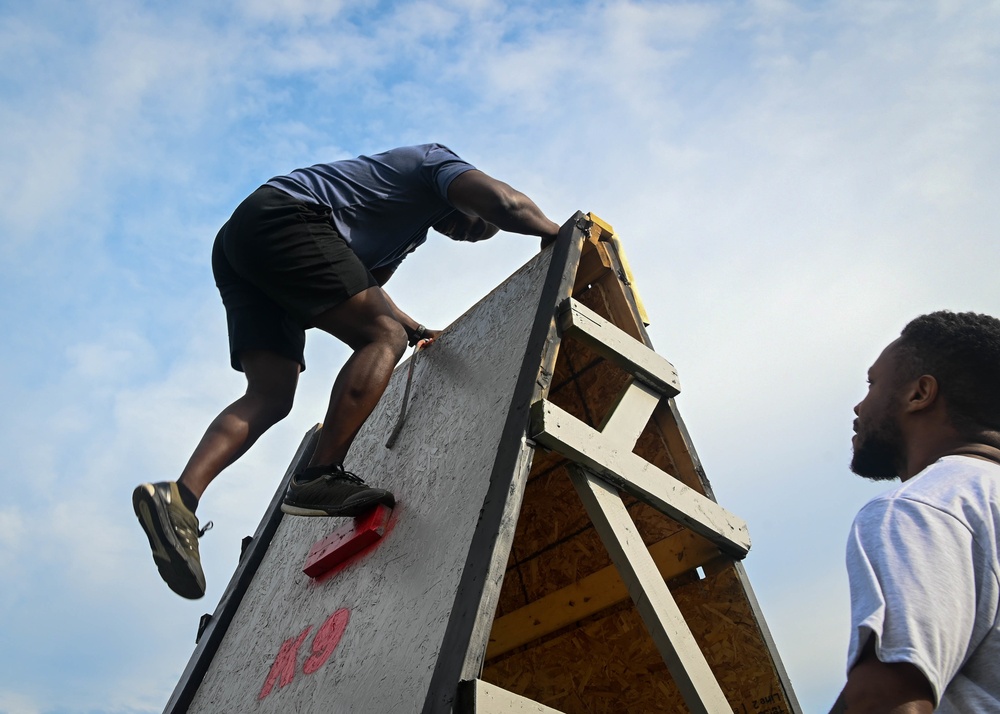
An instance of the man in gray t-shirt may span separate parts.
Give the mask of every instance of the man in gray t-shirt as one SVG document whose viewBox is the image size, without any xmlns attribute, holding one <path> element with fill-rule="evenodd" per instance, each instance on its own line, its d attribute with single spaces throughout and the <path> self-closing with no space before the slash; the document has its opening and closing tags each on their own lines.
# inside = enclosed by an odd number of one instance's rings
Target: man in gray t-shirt
<svg viewBox="0 0 1000 714">
<path fill-rule="evenodd" d="M 304 361 L 305 330 L 314 326 L 338 338 L 354 351 L 335 380 L 323 428 L 308 468 L 292 477 L 282 508 L 288 514 L 311 516 L 354 516 L 382 503 L 393 505 L 393 495 L 344 470 L 343 461 L 357 433 L 375 407 L 408 343 L 431 342 L 437 335 L 401 310 L 382 288 L 408 253 L 424 242 L 431 228 L 457 241 L 480 241 L 502 230 L 541 237 L 543 248 L 555 239 L 559 228 L 527 196 L 482 172 L 440 144 L 426 144 L 300 169 L 268 181 L 239 205 L 217 236 L 212 255 L 213 272 L 227 312 L 232 367 L 246 373 L 247 391 L 212 421 L 177 481 L 141 484 L 133 493 L 134 510 L 149 541 L 160 575 L 175 592 L 187 598 L 201 598 L 206 587 L 197 545 L 202 530 L 194 511 L 207 485 L 289 411 Z"/>
<path fill-rule="evenodd" d="M 851 586 L 851 634 L 847 683 L 832 712 L 1000 712 L 1000 482 L 1000 319 L 972 313 L 937 312 L 913 319 L 870 367 L 868 394 L 855 408 L 852 471 L 874 480 L 900 479 L 902 485 L 871 500 L 857 515 L 848 541 L 847 562 Z"/>
</svg>

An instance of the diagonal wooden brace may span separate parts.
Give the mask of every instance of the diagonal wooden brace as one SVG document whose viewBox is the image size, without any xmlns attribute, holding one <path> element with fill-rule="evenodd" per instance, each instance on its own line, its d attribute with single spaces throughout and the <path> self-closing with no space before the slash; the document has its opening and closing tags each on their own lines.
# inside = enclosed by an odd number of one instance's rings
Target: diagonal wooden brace
<svg viewBox="0 0 1000 714">
<path fill-rule="evenodd" d="M 612 323 L 572 298 L 567 298 L 560 306 L 558 313 L 558 324 L 563 335 L 576 338 L 605 358 L 621 367 L 652 387 L 664 397 L 669 398 L 676 396 L 680 391 L 680 384 L 676 370 L 668 361 Z"/>
<path fill-rule="evenodd" d="M 600 425 L 598 430 L 619 449 L 633 450 L 637 441 L 648 424 L 661 399 L 660 394 L 647 385 L 634 379 L 620 394 Z"/>
<path fill-rule="evenodd" d="M 526 698 L 479 679 L 460 682 L 454 714 L 562 714 L 562 712 Z"/>
<path fill-rule="evenodd" d="M 688 707 L 693 714 L 718 714 L 732 710 L 691 631 L 641 538 L 618 493 L 609 485 L 578 466 L 570 467 L 572 481 L 614 563 Z"/>
<path fill-rule="evenodd" d="M 629 450 L 621 448 L 617 442 L 598 432 L 547 400 L 540 400 L 531 406 L 531 438 L 540 444 L 585 467 L 596 475 L 678 521 L 717 545 L 724 552 L 741 560 L 750 549 L 750 538 L 745 522 L 716 503 Z"/>
</svg>

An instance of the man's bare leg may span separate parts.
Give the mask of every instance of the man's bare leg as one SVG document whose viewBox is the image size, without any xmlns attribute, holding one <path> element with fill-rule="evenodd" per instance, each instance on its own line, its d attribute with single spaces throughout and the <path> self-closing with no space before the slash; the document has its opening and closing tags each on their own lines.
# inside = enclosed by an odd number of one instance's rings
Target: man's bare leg
<svg viewBox="0 0 1000 714">
<path fill-rule="evenodd" d="M 221 412 L 211 424 L 193 453 L 178 482 L 141 483 L 133 492 L 133 508 L 150 544 L 154 561 L 162 577 L 171 589 L 186 598 L 196 599 L 204 595 L 206 585 L 197 541 L 208 527 L 202 529 L 194 512 L 197 502 L 207 486 L 222 470 L 246 451 L 267 429 L 286 415 L 291 407 L 300 368 L 299 363 L 266 351 L 246 351 L 240 357 L 248 382 L 246 394 Z"/>
<path fill-rule="evenodd" d="M 354 296 L 347 301 L 319 315 L 313 322 L 314 326 L 331 334 L 347 344 L 354 351 L 341 370 L 332 388 L 330 402 L 320 437 L 310 463 L 313 466 L 342 463 L 356 435 L 383 395 L 393 371 L 407 346 L 407 334 L 380 287 L 372 287 Z"/>
<path fill-rule="evenodd" d="M 300 369 L 298 362 L 268 351 L 248 350 L 239 355 L 247 380 L 247 389 L 244 395 L 224 409 L 211 423 L 193 453 L 178 480 L 200 499 L 208 485 L 224 469 L 246 452 L 264 432 L 287 415 L 292 405 Z"/>
</svg>

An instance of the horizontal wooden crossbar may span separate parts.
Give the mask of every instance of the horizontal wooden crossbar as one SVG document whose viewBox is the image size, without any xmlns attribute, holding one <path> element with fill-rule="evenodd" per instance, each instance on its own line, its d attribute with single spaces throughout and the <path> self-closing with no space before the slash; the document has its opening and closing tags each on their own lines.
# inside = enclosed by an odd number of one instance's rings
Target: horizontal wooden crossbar
<svg viewBox="0 0 1000 714">
<path fill-rule="evenodd" d="M 680 392 L 680 384 L 676 370 L 668 361 L 612 323 L 572 298 L 568 298 L 560 305 L 558 321 L 563 335 L 578 339 L 602 356 L 623 368 L 667 398 L 675 396 Z"/>
<path fill-rule="evenodd" d="M 577 621 L 595 614 L 606 608 L 628 599 L 629 593 L 614 565 L 610 565 L 576 582 L 549 594 L 499 618 L 494 623 L 486 655 L 488 659 L 501 655 L 515 648 L 557 631 Z M 648 551 L 663 579 L 667 580 L 706 564 L 720 555 L 718 548 L 687 529 L 674 534 L 650 546 Z"/>
<path fill-rule="evenodd" d="M 605 436 L 544 398 L 531 406 L 531 437 L 540 444 L 585 467 L 599 477 L 685 525 L 715 544 L 726 553 L 737 558 L 745 557 L 750 547 L 750 538 L 745 522 L 716 503 L 634 453 L 622 450 Z"/>
</svg>

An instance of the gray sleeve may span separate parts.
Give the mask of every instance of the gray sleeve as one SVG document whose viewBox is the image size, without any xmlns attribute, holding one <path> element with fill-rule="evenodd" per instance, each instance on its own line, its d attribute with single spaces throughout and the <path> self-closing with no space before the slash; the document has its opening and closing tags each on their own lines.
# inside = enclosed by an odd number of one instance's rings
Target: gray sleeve
<svg viewBox="0 0 1000 714">
<path fill-rule="evenodd" d="M 847 666 L 850 671 L 870 635 L 875 638 L 877 657 L 884 662 L 909 662 L 921 670 L 932 686 L 936 703 L 964 662 L 975 627 L 976 611 L 976 582 L 972 535 L 966 526 L 948 514 L 925 504 L 904 498 L 873 500 L 856 517 L 848 542 L 847 564 L 851 590 L 851 638 Z"/>
<path fill-rule="evenodd" d="M 461 174 L 471 170 L 476 170 L 474 166 L 465 161 L 448 148 L 440 145 L 431 145 L 424 158 L 424 169 L 428 174 L 428 178 L 436 193 L 447 202 L 447 192 L 451 182 Z"/>
</svg>

